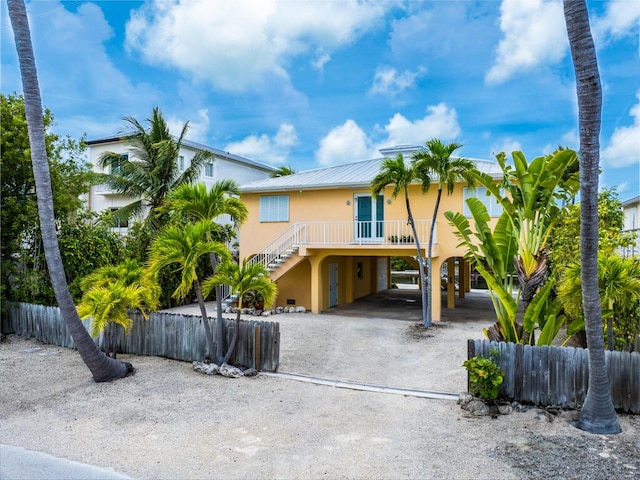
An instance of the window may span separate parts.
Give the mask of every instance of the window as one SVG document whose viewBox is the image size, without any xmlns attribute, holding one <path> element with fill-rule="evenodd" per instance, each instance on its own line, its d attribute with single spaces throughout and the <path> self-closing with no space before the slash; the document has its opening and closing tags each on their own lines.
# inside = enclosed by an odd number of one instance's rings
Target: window
<svg viewBox="0 0 640 480">
<path fill-rule="evenodd" d="M 209 162 L 205 163 L 205 176 L 209 177 L 213 177 L 214 175 L 214 166 L 213 162 Z"/>
<path fill-rule="evenodd" d="M 128 220 L 126 219 L 119 219 L 114 217 L 112 220 L 111 227 L 114 228 L 128 228 Z M 115 207 L 111 207 L 110 211 L 113 215 L 119 208 Z"/>
<path fill-rule="evenodd" d="M 120 154 L 119 159 L 115 159 L 110 163 L 109 168 L 109 174 L 114 175 L 119 175 L 121 171 L 121 167 L 122 163 L 127 161 L 128 159 L 128 154 Z"/>
<path fill-rule="evenodd" d="M 179 171 L 181 171 L 181 172 L 185 170 L 185 160 L 183 155 L 180 155 L 178 158 L 178 163 Z"/>
<path fill-rule="evenodd" d="M 472 217 L 471 212 L 466 202 L 467 198 L 478 198 L 485 206 L 490 217 L 499 217 L 502 213 L 502 207 L 492 195 L 488 195 L 485 187 L 470 188 L 466 187 L 464 188 L 463 209 L 463 214 L 467 217 Z"/>
<path fill-rule="evenodd" d="M 289 222 L 289 195 L 279 195 L 277 196 L 260 196 L 260 212 L 259 214 L 260 222 Z"/>
</svg>

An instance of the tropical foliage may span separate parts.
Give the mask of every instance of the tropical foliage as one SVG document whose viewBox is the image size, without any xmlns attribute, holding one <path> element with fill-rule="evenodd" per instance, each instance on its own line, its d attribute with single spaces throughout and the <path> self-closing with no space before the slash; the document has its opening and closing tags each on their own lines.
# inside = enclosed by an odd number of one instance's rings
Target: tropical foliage
<svg viewBox="0 0 640 480">
<path fill-rule="evenodd" d="M 539 344 L 550 344 L 566 319 L 561 313 L 558 303 L 552 300 L 553 283 L 544 284 L 546 277 L 546 253 L 548 238 L 561 213 L 562 208 L 558 202 L 572 197 L 577 189 L 578 182 L 574 174 L 566 175 L 567 170 L 578 160 L 574 151 L 560 150 L 551 155 L 536 158 L 529 164 L 521 152 L 513 152 L 514 166 L 507 164 L 505 155 L 501 153 L 496 157 L 503 172 L 502 181 L 496 184 L 492 177 L 483 173 L 475 173 L 478 183 L 486 188 L 488 193 L 494 197 L 503 208 L 503 212 L 492 229 L 490 224 L 491 219 L 484 204 L 477 198 L 468 199 L 467 204 L 474 220 L 476 229 L 472 232 L 469 220 L 460 213 L 448 211 L 444 215 L 454 228 L 462 246 L 467 249 L 467 257 L 486 281 L 489 289 L 498 321 L 496 325 L 486 332 L 490 339 L 534 343 L 534 329 L 540 328 Z M 525 301 L 522 312 L 522 323 L 518 323 L 518 305 L 521 295 Z M 516 290 L 513 283 L 513 273 L 517 276 L 521 288 Z"/>
<path fill-rule="evenodd" d="M 413 154 L 413 167 L 420 179 L 423 191 L 427 191 L 433 182 L 437 182 L 438 190 L 431 222 L 428 246 L 427 269 L 429 281 L 427 318 L 424 324 L 429 327 L 432 322 L 432 293 L 431 282 L 433 278 L 432 265 L 432 252 L 435 235 L 435 228 L 443 189 L 450 196 L 453 192 L 456 184 L 461 181 L 465 181 L 469 187 L 474 185 L 477 170 L 474 162 L 465 158 L 454 157 L 453 153 L 464 145 L 454 142 L 446 144 L 437 139 L 430 139 L 425 144 L 425 148 Z"/>
<path fill-rule="evenodd" d="M 603 317 L 606 321 L 606 336 L 608 350 L 632 350 L 635 339 L 640 333 L 640 260 L 636 258 L 624 258 L 619 255 L 610 255 L 601 251 L 598 257 L 598 277 L 600 297 L 603 307 Z M 584 327 L 584 319 L 582 297 L 581 267 L 579 262 L 574 261 L 564 272 L 558 290 L 558 297 L 567 315 L 576 320 L 576 325 Z"/>
<path fill-rule="evenodd" d="M 182 300 L 194 289 L 200 309 L 204 325 L 208 348 L 208 358 L 213 359 L 216 352 L 216 347 L 212 330 L 206 310 L 198 269 L 200 258 L 208 256 L 212 253 L 226 260 L 230 257 L 229 251 L 224 244 L 208 239 L 208 234 L 213 229 L 211 220 L 202 220 L 198 222 L 181 225 L 171 225 L 159 233 L 151 244 L 148 262 L 149 273 L 156 281 L 160 272 L 171 265 L 175 271 L 180 272 L 180 283 L 172 294 L 174 298 Z"/>
<path fill-rule="evenodd" d="M 424 263 L 422 251 L 416 229 L 409 198 L 409 186 L 414 182 L 420 179 L 414 166 L 408 166 L 405 162 L 402 154 L 398 154 L 396 158 L 385 158 L 382 163 L 379 174 L 375 176 L 370 185 L 372 196 L 377 197 L 389 185 L 393 186 L 391 196 L 395 199 L 402 192 L 404 196 L 408 219 L 410 225 L 412 230 L 416 245 L 419 273 L 421 285 L 422 313 L 423 321 L 424 326 L 428 326 L 428 305 L 427 296 L 428 284 L 425 280 Z M 422 183 L 423 193 L 429 185 Z"/>
<path fill-rule="evenodd" d="M 130 146 L 131 157 L 112 152 L 106 152 L 100 156 L 100 167 L 110 169 L 110 173 L 100 175 L 100 180 L 122 195 L 133 200 L 115 213 L 117 219 L 124 220 L 145 214 L 143 223 L 155 233 L 166 223 L 167 218 L 158 210 L 171 190 L 183 184 L 193 183 L 198 178 L 205 161 L 213 155 L 209 152 L 200 151 L 194 155 L 188 167 L 181 172 L 179 163 L 180 149 L 188 129 L 188 121 L 183 127 L 178 137 L 173 136 L 160 110 L 156 106 L 153 110 L 151 118 L 147 119 L 148 129 L 132 116 L 123 118 L 134 131 L 125 137 Z"/>
<path fill-rule="evenodd" d="M 135 260 L 129 260 L 115 266 L 103 266 L 81 280 L 81 288 L 84 293 L 80 302 L 77 307 L 78 313 L 82 319 L 92 317 L 90 334 L 95 338 L 99 337 L 101 333 L 105 334 L 105 351 L 107 355 L 116 358 L 119 334 L 119 327 L 123 328 L 125 333 L 129 332 L 133 323 L 128 313 L 128 309 L 139 309 L 147 319 L 146 311 L 153 311 L 157 309 L 160 289 L 157 283 L 144 274 L 142 267 Z"/>
<path fill-rule="evenodd" d="M 241 266 L 232 261 L 227 261 L 218 266 L 216 273 L 204 282 L 202 287 L 204 296 L 214 288 L 220 285 L 227 285 L 231 287 L 231 292 L 237 296 L 238 300 L 238 304 L 236 316 L 236 326 L 234 330 L 230 344 L 224 357 L 221 363 L 227 363 L 234 351 L 238 336 L 243 300 L 247 294 L 257 294 L 261 296 L 265 305 L 270 305 L 274 302 L 277 295 L 277 286 L 268 276 L 268 272 L 264 266 L 258 263 L 249 263 L 244 259 Z"/>
</svg>

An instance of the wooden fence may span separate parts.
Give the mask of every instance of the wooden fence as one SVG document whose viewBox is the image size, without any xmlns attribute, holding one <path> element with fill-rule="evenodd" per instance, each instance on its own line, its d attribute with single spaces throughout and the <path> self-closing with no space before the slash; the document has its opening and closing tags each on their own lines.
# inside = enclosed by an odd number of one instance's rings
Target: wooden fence
<svg viewBox="0 0 640 480">
<path fill-rule="evenodd" d="M 200 361 L 204 359 L 207 349 L 204 327 L 201 317 L 158 312 L 151 313 L 148 320 L 144 320 L 140 312 L 130 314 L 134 321 L 132 329 L 128 334 L 121 333 L 118 352 L 138 355 L 157 356 L 185 361 Z M 74 349 L 74 344 L 62 318 L 59 308 L 32 304 L 7 302 L 2 324 L 2 331 L 28 337 L 32 337 L 41 342 Z M 235 350 L 230 360 L 231 364 L 254 368 L 262 371 L 277 371 L 279 364 L 279 349 L 280 335 L 278 322 L 266 321 L 241 321 L 239 334 Z M 230 341 L 236 324 L 234 319 L 225 318 L 225 350 Z M 215 318 L 208 318 L 214 330 L 217 322 Z M 83 323 L 89 331 L 91 319 L 87 319 Z M 102 336 L 95 341 L 102 347 Z"/>
<path fill-rule="evenodd" d="M 468 340 L 468 359 L 476 355 L 492 359 L 490 352 L 497 351 L 495 361 L 505 373 L 499 395 L 510 399 L 542 406 L 556 406 L 578 408 L 583 404 L 587 392 L 589 367 L 588 362 L 588 350 L 583 348 L 537 346 L 500 342 L 492 342 L 486 340 Z M 613 401 L 615 408 L 625 412 L 640 414 L 640 352 L 613 352 L 605 351 Z"/>
</svg>

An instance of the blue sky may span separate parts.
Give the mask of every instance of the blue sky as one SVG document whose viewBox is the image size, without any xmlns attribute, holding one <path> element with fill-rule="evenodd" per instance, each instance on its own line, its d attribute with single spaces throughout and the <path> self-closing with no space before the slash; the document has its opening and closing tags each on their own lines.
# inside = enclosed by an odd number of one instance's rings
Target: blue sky
<svg viewBox="0 0 640 480">
<path fill-rule="evenodd" d="M 57 133 L 96 138 L 122 132 L 124 115 L 145 119 L 157 105 L 175 129 L 190 120 L 190 139 L 277 166 L 286 164 L 300 170 L 376 157 L 378 148 L 401 144 L 421 144 L 431 137 L 462 142 L 461 156 L 493 160 L 495 152 L 521 150 L 530 158 L 551 152 L 557 144 L 578 149 L 575 83 L 560 0 L 447 1 L 344 1 L 167 0 L 145 2 L 111 1 L 86 2 L 32 1 L 27 3 L 44 104 L 55 113 Z M 602 163 L 601 186 L 616 186 L 623 201 L 640 193 L 640 0 L 588 1 L 588 5 L 597 48 L 603 86 Z M 1 92 L 22 92 L 6 4 L 2 1 Z"/>
</svg>

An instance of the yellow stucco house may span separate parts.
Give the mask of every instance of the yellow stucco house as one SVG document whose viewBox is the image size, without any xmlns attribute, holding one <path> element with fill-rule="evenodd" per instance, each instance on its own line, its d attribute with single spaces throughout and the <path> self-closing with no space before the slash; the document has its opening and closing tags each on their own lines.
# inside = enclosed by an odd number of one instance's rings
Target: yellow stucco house
<svg viewBox="0 0 640 480">
<path fill-rule="evenodd" d="M 302 305 L 317 313 L 340 304 L 350 303 L 358 298 L 390 288 L 390 256 L 399 256 L 415 263 L 416 247 L 410 226 L 407 222 L 406 204 L 402 195 L 392 200 L 390 186 L 378 198 L 373 198 L 369 189 L 370 182 L 379 172 L 384 157 L 394 157 L 401 152 L 407 162 L 419 147 L 401 146 L 381 150 L 382 158 L 306 171 L 292 175 L 257 181 L 240 186 L 241 198 L 248 208 L 249 217 L 239 231 L 240 257 L 263 263 L 278 286 L 277 306 Z M 457 279 L 449 274 L 447 284 L 447 305 L 455 307 L 455 282 L 459 285 L 457 295 L 463 297 L 469 286 L 469 267 L 462 257 L 464 252 L 443 214 L 447 210 L 465 212 L 464 199 L 473 196 L 481 198 L 492 215 L 499 216 L 498 206 L 480 188 L 470 189 L 461 183 L 450 197 L 443 193 L 436 224 L 436 237 L 433 248 L 433 272 L 430 284 L 433 289 L 433 321 L 439 321 L 441 314 L 441 279 L 443 267 L 449 272 L 456 271 Z M 425 259 L 427 255 L 429 229 L 437 192 L 434 185 L 423 195 L 418 184 L 410 188 L 410 199 L 420 244 Z M 480 170 L 498 178 L 501 174 L 496 162 L 474 160 Z"/>
</svg>

